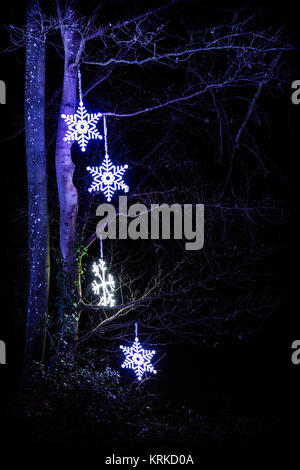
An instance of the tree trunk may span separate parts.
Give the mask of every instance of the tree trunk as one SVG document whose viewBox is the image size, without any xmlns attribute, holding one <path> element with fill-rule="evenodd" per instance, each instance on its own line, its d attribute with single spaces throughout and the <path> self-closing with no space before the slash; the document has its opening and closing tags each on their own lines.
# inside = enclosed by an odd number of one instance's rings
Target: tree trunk
<svg viewBox="0 0 300 470">
<path fill-rule="evenodd" d="M 45 138 L 45 40 L 38 14 L 36 2 L 29 0 L 27 9 L 26 28 L 26 68 L 25 91 L 25 102 L 24 106 L 25 114 L 26 157 L 27 165 L 28 197 L 28 233 L 29 255 L 29 277 L 28 302 L 26 328 L 26 340 L 24 353 L 25 373 L 33 360 L 41 360 L 43 339 L 45 332 L 45 322 L 48 306 L 50 264 L 49 259 L 49 234 L 47 196 L 47 160 Z"/>
<path fill-rule="evenodd" d="M 64 73 L 62 98 L 60 107 L 56 148 L 56 173 L 60 207 L 60 245 L 64 270 L 68 280 L 67 285 L 67 295 L 63 296 L 68 299 L 69 305 L 65 306 L 70 315 L 73 310 L 73 303 L 79 301 L 80 294 L 78 264 L 76 260 L 76 250 L 77 234 L 76 225 L 78 209 L 78 195 L 77 190 L 73 183 L 74 164 L 71 157 L 71 144 L 64 141 L 67 128 L 60 114 L 73 114 L 76 110 L 77 86 L 77 75 L 78 69 L 76 61 L 80 45 L 80 40 L 73 26 L 75 20 L 74 15 L 74 10 L 70 10 L 68 14 L 69 26 L 67 25 L 62 27 L 62 37 L 64 45 L 65 58 L 64 59 Z M 64 331 L 64 339 L 70 342 L 77 337 L 78 323 L 78 319 L 73 316 L 73 320 L 68 323 L 68 332 Z"/>
</svg>

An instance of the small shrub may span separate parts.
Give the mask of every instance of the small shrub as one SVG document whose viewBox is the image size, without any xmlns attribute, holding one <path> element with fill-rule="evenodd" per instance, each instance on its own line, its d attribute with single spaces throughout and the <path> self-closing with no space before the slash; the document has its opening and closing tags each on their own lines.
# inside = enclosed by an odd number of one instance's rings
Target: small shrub
<svg viewBox="0 0 300 470">
<path fill-rule="evenodd" d="M 141 409 L 141 403 L 135 399 L 136 391 L 133 387 L 120 385 L 120 374 L 107 365 L 101 368 L 95 359 L 84 360 L 80 359 L 71 364 L 62 357 L 58 357 L 52 370 L 41 363 L 35 363 L 32 369 L 32 386 L 30 392 L 30 402 L 29 407 L 34 409 L 33 412 L 40 414 L 51 414 L 56 413 L 75 416 L 76 414 L 98 423 L 110 424 L 128 419 L 142 417 L 146 404 Z"/>
</svg>

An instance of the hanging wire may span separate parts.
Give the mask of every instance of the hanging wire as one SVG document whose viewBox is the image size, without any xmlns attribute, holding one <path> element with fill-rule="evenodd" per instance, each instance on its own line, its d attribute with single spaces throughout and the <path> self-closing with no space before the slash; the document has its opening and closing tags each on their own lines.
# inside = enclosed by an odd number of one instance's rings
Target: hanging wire
<svg viewBox="0 0 300 470">
<path fill-rule="evenodd" d="M 102 236 L 100 233 L 100 239 L 99 237 L 100 243 L 100 254 L 102 260 L 103 258 L 103 243 Z"/>
<path fill-rule="evenodd" d="M 78 80 L 79 96 L 80 102 L 82 102 L 82 87 L 81 78 L 80 63 L 78 66 Z"/>
<path fill-rule="evenodd" d="M 138 335 L 138 324 L 136 321 L 135 326 L 135 336 L 137 339 Z"/>
<path fill-rule="evenodd" d="M 108 151 L 107 134 L 107 128 L 106 121 L 106 117 L 104 114 L 103 119 L 104 136 L 105 151 L 105 155 L 108 155 Z"/>
</svg>

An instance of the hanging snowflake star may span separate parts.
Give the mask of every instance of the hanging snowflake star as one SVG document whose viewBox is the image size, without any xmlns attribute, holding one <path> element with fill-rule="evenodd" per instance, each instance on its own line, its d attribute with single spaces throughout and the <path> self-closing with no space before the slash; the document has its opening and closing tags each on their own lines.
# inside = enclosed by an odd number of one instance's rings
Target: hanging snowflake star
<svg viewBox="0 0 300 470">
<path fill-rule="evenodd" d="M 62 114 L 61 116 L 65 121 L 69 129 L 66 133 L 64 140 L 67 141 L 77 141 L 82 151 L 85 152 L 88 141 L 92 139 L 102 139 L 102 134 L 101 136 L 96 127 L 96 124 L 102 115 L 101 113 L 89 114 L 86 110 L 81 100 L 75 114 L 69 115 Z"/>
<path fill-rule="evenodd" d="M 138 338 L 136 337 L 132 347 L 123 346 L 121 345 L 120 347 L 125 355 L 126 357 L 121 367 L 126 368 L 133 369 L 138 379 L 141 380 L 144 372 L 151 372 L 155 374 L 158 372 L 152 367 L 151 360 L 156 351 L 144 350 L 139 342 Z"/>
<path fill-rule="evenodd" d="M 107 269 L 104 260 L 100 259 L 98 262 L 93 264 L 93 271 L 95 275 L 100 281 L 98 283 L 95 279 L 92 284 L 92 288 L 95 295 L 100 295 L 100 300 L 98 305 L 105 306 L 111 306 L 115 305 L 114 294 L 115 283 L 111 274 L 108 274 L 108 279 L 106 279 L 106 273 Z"/>
<path fill-rule="evenodd" d="M 88 190 L 89 192 L 96 191 L 102 191 L 106 197 L 107 201 L 111 201 L 111 197 L 116 190 L 122 190 L 128 193 L 129 187 L 123 182 L 122 176 L 125 172 L 129 165 L 118 166 L 114 166 L 111 161 L 108 155 L 106 153 L 105 158 L 100 167 L 87 167 L 87 171 L 91 173 L 94 178 L 94 180 Z"/>
</svg>

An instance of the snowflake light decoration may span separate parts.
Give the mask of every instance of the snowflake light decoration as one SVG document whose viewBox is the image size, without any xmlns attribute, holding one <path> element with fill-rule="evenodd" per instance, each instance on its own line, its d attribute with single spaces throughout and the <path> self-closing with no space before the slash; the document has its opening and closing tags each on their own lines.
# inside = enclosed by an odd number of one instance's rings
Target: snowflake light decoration
<svg viewBox="0 0 300 470">
<path fill-rule="evenodd" d="M 135 373 L 139 381 L 143 380 L 142 379 L 142 375 L 146 372 L 150 372 L 156 374 L 157 372 L 151 364 L 151 360 L 156 351 L 144 350 L 141 345 L 137 336 L 132 346 L 133 347 L 121 346 L 120 347 L 125 355 L 126 357 L 121 367 L 126 368 L 132 369 Z"/>
<path fill-rule="evenodd" d="M 122 190 L 127 193 L 129 191 L 129 187 L 123 182 L 122 176 L 125 172 L 129 165 L 118 166 L 114 166 L 109 157 L 106 153 L 105 158 L 100 167 L 88 167 L 86 168 L 91 174 L 94 178 L 94 181 L 88 189 L 89 192 L 96 191 L 102 191 L 106 197 L 107 201 L 111 201 L 112 196 L 116 190 Z"/>
<path fill-rule="evenodd" d="M 61 116 L 65 121 L 69 129 L 66 133 L 64 140 L 67 141 L 77 141 L 82 151 L 85 152 L 87 145 L 88 141 L 92 139 L 102 139 L 102 135 L 97 131 L 96 125 L 98 121 L 102 115 L 101 113 L 95 113 L 91 114 L 87 113 L 85 106 L 84 107 L 83 103 L 81 99 L 75 114 L 68 115 L 62 114 Z"/>
<path fill-rule="evenodd" d="M 105 306 L 111 306 L 115 305 L 114 293 L 115 287 L 115 283 L 112 275 L 108 273 L 108 278 L 106 278 L 107 270 L 105 262 L 102 258 L 98 262 L 93 264 L 93 271 L 95 275 L 99 280 L 99 282 L 96 280 L 93 281 L 92 286 L 93 291 L 95 295 L 100 295 L 100 299 L 98 305 Z"/>
</svg>

